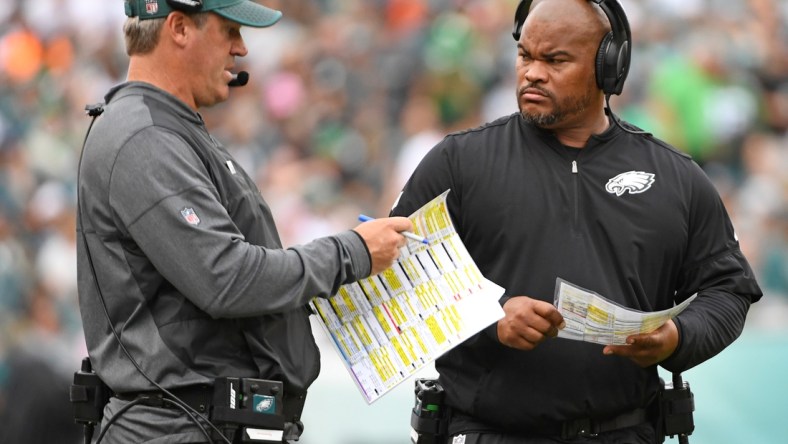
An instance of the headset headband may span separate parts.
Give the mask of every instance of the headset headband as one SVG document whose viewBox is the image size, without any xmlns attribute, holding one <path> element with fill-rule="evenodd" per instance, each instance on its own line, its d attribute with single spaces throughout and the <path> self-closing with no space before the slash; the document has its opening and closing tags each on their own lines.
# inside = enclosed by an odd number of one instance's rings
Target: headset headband
<svg viewBox="0 0 788 444">
<path fill-rule="evenodd" d="M 599 6 L 607 17 L 611 27 L 611 32 L 603 40 L 600 46 L 597 59 L 597 82 L 600 88 L 607 94 L 620 94 L 623 89 L 623 85 L 629 71 L 631 56 L 631 30 L 624 10 L 618 0 L 588 0 Z M 532 5 L 533 0 L 522 0 L 516 9 L 512 37 L 519 42 L 521 35 L 522 28 Z"/>
</svg>

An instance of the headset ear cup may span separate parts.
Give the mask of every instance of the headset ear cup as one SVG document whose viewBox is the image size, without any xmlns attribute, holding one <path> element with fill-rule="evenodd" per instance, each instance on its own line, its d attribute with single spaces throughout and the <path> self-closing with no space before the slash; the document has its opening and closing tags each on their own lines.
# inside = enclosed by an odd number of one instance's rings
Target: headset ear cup
<svg viewBox="0 0 788 444">
<path fill-rule="evenodd" d="M 606 93 L 606 84 L 607 76 L 609 73 L 608 64 L 610 47 L 613 40 L 613 33 L 609 31 L 603 38 L 599 46 L 596 57 L 595 68 L 596 82 L 598 87 Z"/>
<path fill-rule="evenodd" d="M 620 94 L 623 89 L 623 84 L 629 69 L 628 66 L 624 67 L 629 63 L 629 41 L 623 41 L 617 50 L 615 62 L 615 80 L 613 88 L 614 89 L 613 94 Z"/>
</svg>

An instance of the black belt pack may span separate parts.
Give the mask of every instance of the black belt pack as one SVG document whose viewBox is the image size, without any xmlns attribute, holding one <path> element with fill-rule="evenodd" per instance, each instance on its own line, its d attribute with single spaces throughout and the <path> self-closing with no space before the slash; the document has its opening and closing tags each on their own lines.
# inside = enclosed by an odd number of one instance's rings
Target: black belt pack
<svg viewBox="0 0 788 444">
<path fill-rule="evenodd" d="M 237 433 L 241 433 L 241 442 L 262 443 L 281 443 L 292 437 L 285 436 L 286 423 L 298 423 L 304 406 L 305 393 L 284 393 L 283 383 L 278 381 L 249 378 L 222 377 L 215 380 L 213 386 L 205 385 L 195 385 L 167 390 L 176 398 L 207 417 L 225 436 L 233 436 Z M 119 399 L 130 400 L 145 398 L 144 404 L 164 408 L 179 408 L 169 395 L 157 391 L 116 394 Z"/>
<path fill-rule="evenodd" d="M 209 414 L 210 419 L 218 428 L 229 427 L 240 427 L 241 438 L 242 442 L 283 442 L 285 425 L 285 406 L 283 384 L 279 381 L 248 378 L 220 378 L 214 381 L 212 405 Z"/>
</svg>

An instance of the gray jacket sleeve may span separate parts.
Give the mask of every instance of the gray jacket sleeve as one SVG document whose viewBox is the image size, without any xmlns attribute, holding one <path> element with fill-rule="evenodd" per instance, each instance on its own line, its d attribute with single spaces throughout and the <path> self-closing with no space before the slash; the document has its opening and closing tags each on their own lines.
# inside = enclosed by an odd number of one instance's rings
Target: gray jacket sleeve
<svg viewBox="0 0 788 444">
<path fill-rule="evenodd" d="M 122 149 L 112 168 L 109 194 L 116 225 L 125 230 L 128 255 L 143 254 L 159 274 L 197 306 L 214 318 L 252 316 L 287 311 L 306 304 L 313 296 L 325 297 L 335 293 L 341 285 L 368 276 L 371 268 L 369 256 L 363 241 L 355 232 L 349 231 L 315 240 L 307 244 L 286 249 L 266 248 L 248 243 L 226 211 L 204 166 L 191 148 L 180 137 L 161 129 L 149 128 L 134 136 Z"/>
</svg>

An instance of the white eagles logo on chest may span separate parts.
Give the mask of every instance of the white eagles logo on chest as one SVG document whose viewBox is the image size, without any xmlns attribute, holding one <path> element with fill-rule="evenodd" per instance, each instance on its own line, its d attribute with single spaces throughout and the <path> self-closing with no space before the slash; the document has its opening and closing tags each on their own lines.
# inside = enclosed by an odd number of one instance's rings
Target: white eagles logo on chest
<svg viewBox="0 0 788 444">
<path fill-rule="evenodd" d="M 648 173 L 640 171 L 629 171 L 618 175 L 608 181 L 605 187 L 607 192 L 620 196 L 627 192 L 631 194 L 638 194 L 647 191 L 655 181 L 655 175 L 652 173 Z"/>
</svg>

